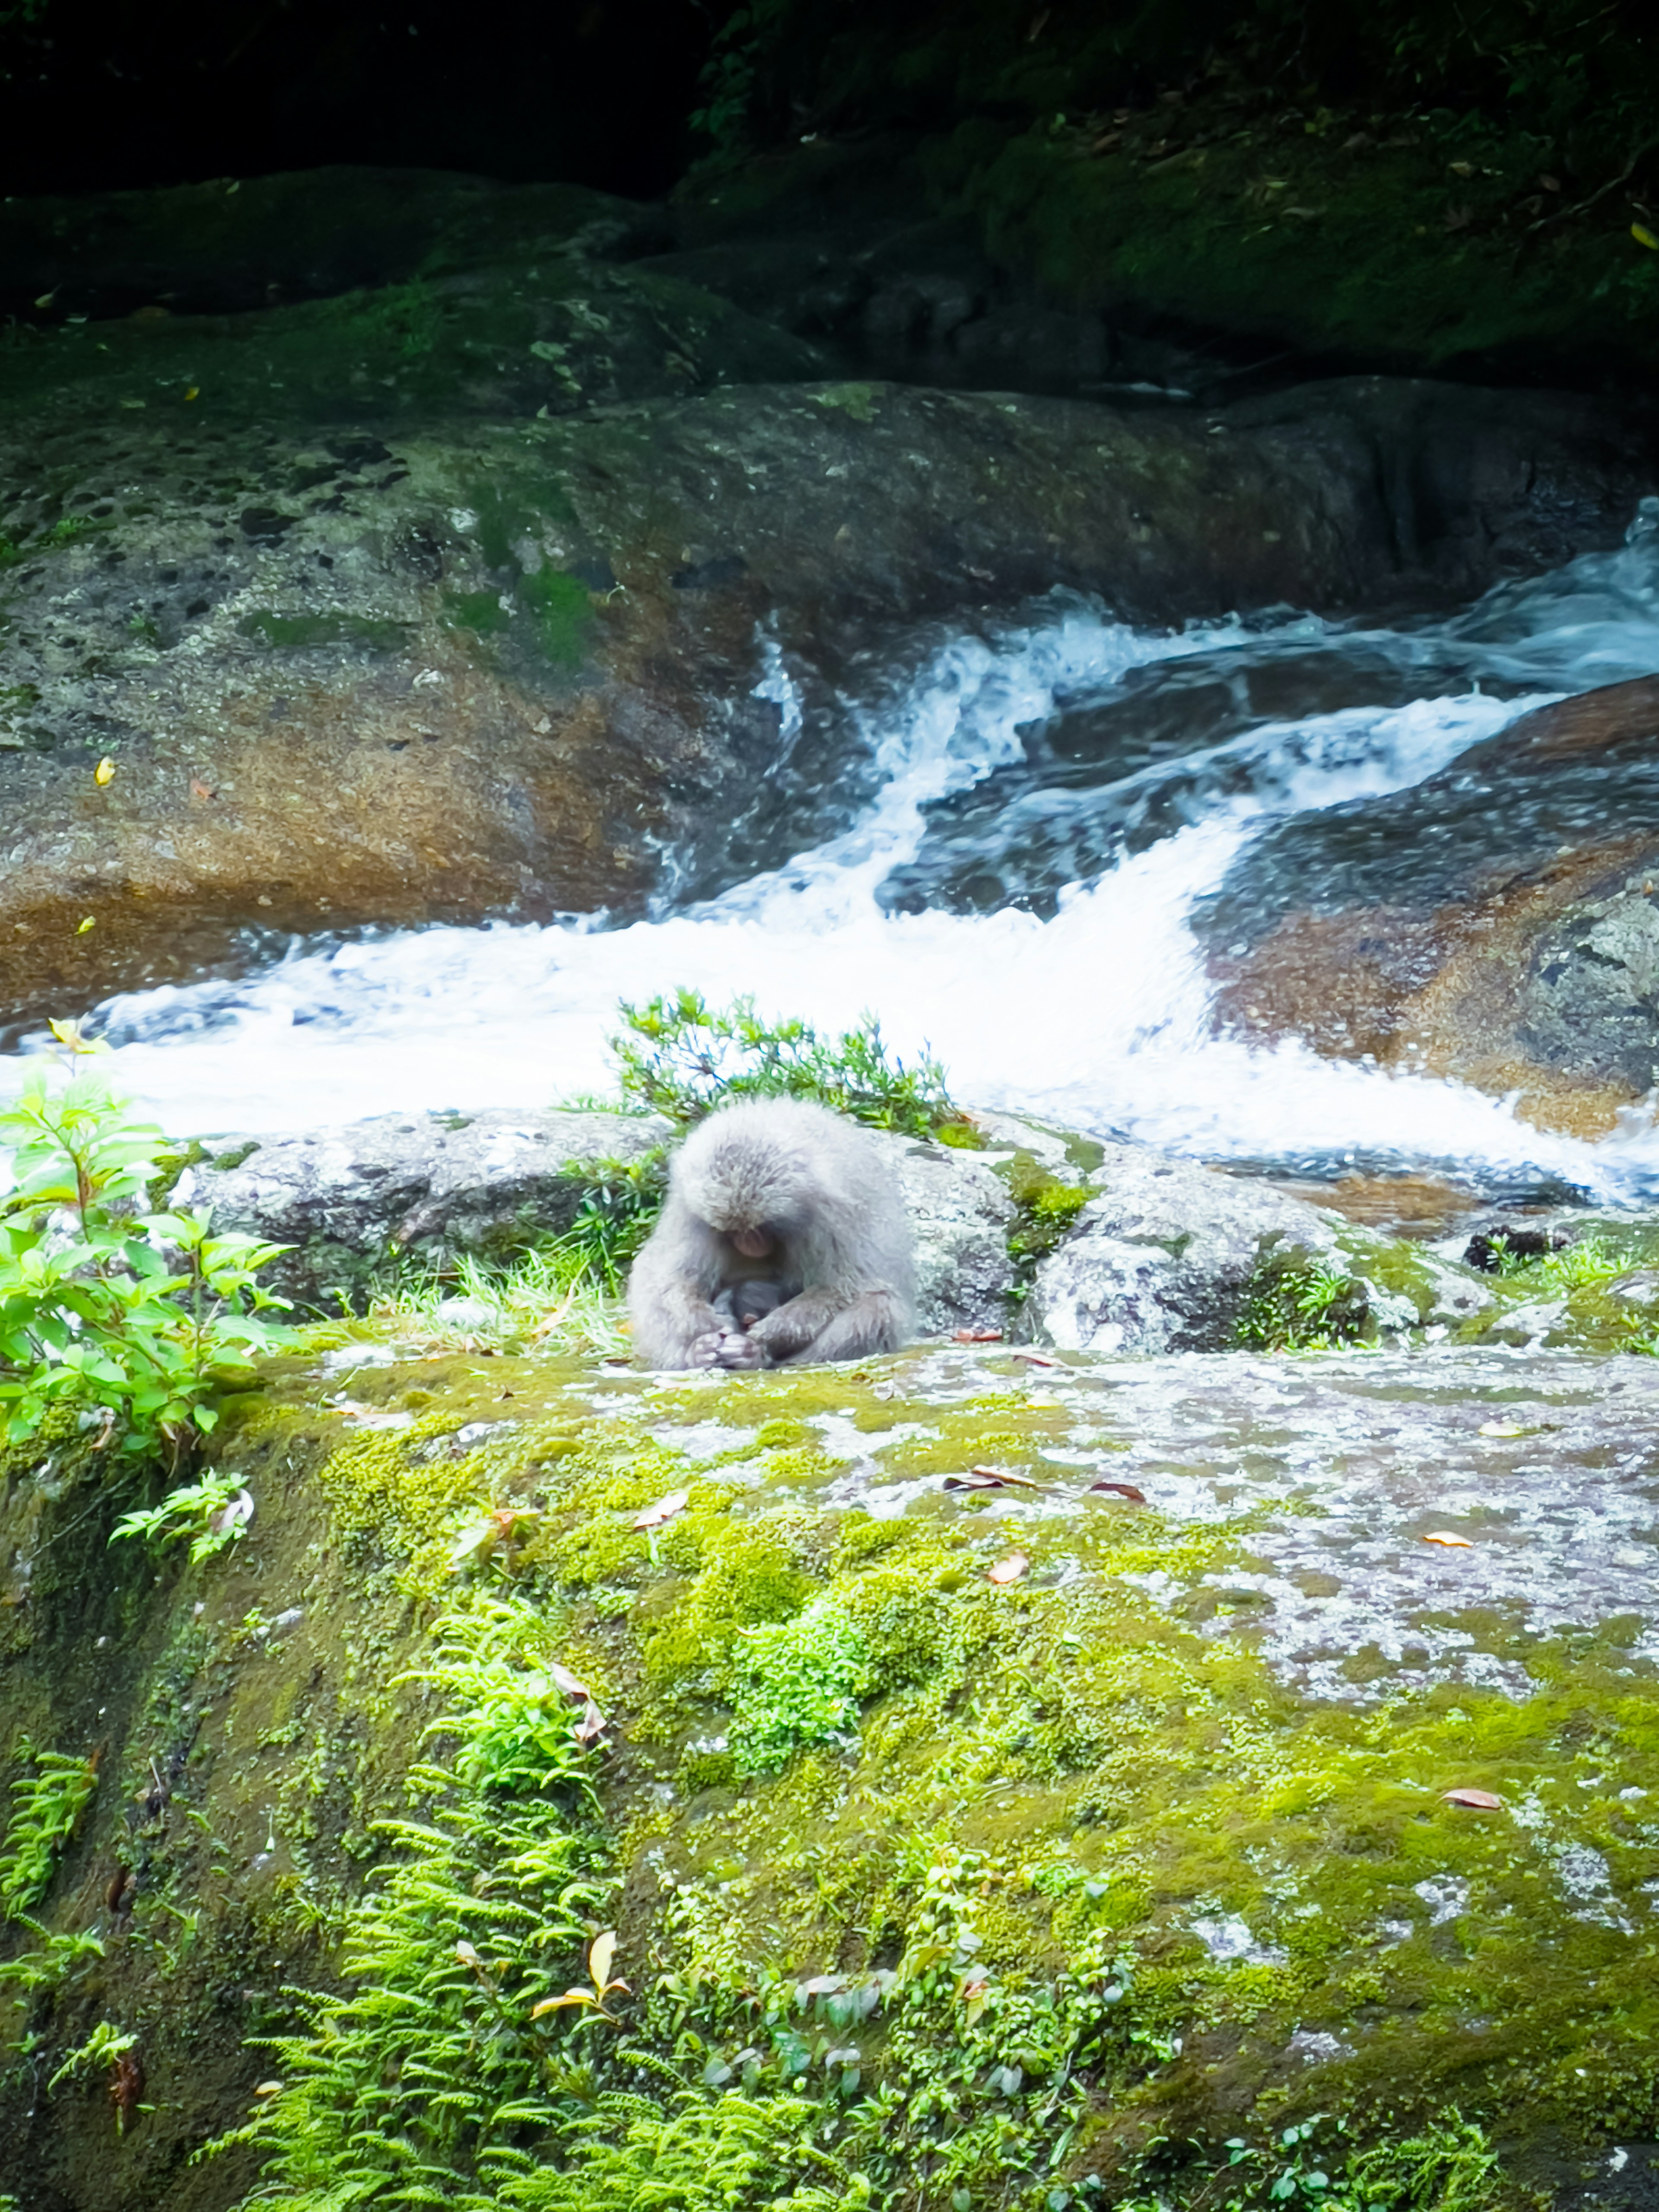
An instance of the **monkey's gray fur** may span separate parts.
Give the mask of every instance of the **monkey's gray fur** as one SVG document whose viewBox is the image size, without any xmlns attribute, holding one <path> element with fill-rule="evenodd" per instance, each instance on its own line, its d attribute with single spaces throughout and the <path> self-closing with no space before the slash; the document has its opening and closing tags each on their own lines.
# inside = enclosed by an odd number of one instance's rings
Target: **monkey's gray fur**
<svg viewBox="0 0 1659 2212">
<path fill-rule="evenodd" d="M 742 1367 L 855 1358 L 902 1346 L 914 1329 L 914 1255 L 910 1228 L 896 1182 L 871 1133 L 815 1103 L 781 1098 L 735 1102 L 717 1111 L 690 1133 L 672 1162 L 665 1211 L 631 1271 L 629 1304 L 635 1352 L 651 1368 Z M 732 1286 L 758 1280 L 778 1282 L 790 1294 L 746 1331 L 738 1324 L 732 1300 L 715 1304 Z M 735 1238 L 770 1247 L 760 1255 L 738 1251 Z"/>
</svg>

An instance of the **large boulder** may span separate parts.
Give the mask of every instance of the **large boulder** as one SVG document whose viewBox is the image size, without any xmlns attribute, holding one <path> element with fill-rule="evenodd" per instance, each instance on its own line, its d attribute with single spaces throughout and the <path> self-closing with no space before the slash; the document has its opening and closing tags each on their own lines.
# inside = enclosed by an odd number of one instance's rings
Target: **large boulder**
<svg viewBox="0 0 1659 2212">
<path fill-rule="evenodd" d="M 1190 1161 L 1171 1158 L 1139 1145 L 1110 1144 L 1085 1183 L 1091 1194 L 1071 1236 L 1037 1267 L 1026 1312 L 1038 1339 L 1064 1347 L 1117 1353 L 1224 1349 L 1237 1342 L 1241 1317 L 1265 1259 L 1339 1260 L 1339 1223 L 1316 1208 L 1261 1182 L 1235 1178 Z"/>
<path fill-rule="evenodd" d="M 671 1133 L 660 1117 L 557 1110 L 550 1112 L 386 1115 L 310 1133 L 219 1140 L 201 1148 L 173 1186 L 170 1203 L 210 1208 L 215 1229 L 254 1235 L 294 1248 L 273 1265 L 266 1279 L 283 1294 L 310 1305 L 358 1304 L 375 1276 L 410 1262 L 435 1266 L 460 1255 L 503 1259 L 568 1228 L 604 1163 L 637 1163 Z"/>
<path fill-rule="evenodd" d="M 1659 862 L 1659 678 L 1647 678 L 1589 692 L 1525 715 L 1437 775 L 1407 790 L 1304 814 L 1269 830 L 1239 858 L 1200 924 L 1208 939 L 1219 1024 L 1263 1041 L 1293 1033 L 1321 1050 L 1518 1094 L 1518 1109 L 1538 1124 L 1599 1136 L 1659 1080 L 1659 918 L 1653 901 Z"/>
</svg>

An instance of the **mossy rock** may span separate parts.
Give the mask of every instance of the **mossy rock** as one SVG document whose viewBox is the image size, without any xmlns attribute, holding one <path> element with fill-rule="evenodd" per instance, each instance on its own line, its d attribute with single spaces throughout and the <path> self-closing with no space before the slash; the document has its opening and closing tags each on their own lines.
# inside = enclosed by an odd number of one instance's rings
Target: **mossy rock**
<svg viewBox="0 0 1659 2212">
<path fill-rule="evenodd" d="M 477 2136 L 445 2136 L 453 2184 L 501 2191 L 507 2173 L 588 2176 L 580 2114 L 606 2112 L 611 2188 L 635 2188 L 669 2115 L 724 2129 L 750 2106 L 777 2172 L 809 2138 L 856 2202 L 904 2203 L 943 2156 L 973 2203 L 1188 2195 L 1241 2140 L 1266 2148 L 1316 2111 L 1394 2159 L 1411 2142 L 1501 2144 L 1513 2190 L 1652 2134 L 1650 1887 L 1659 1876 L 1659 1695 L 1642 1460 L 1659 1382 L 1652 1361 L 1503 1350 L 1125 1361 L 1073 1355 L 1038 1370 L 994 1347 L 941 1346 L 850 1368 L 684 1378 L 468 1352 L 362 1367 L 342 1397 L 303 1355 L 278 1362 L 226 1421 L 216 1455 L 256 1499 L 246 1540 L 198 1568 L 105 1541 L 121 1499 L 52 1447 L 45 1484 L 16 1462 L 5 1510 L 15 1602 L 3 1692 L 10 1734 L 75 1755 L 101 1747 L 99 1787 L 36 1917 L 104 1943 L 44 1996 L 11 1987 L 9 2026 L 53 2071 L 101 2019 L 138 2039 L 150 2112 L 118 2136 L 101 2075 L 42 2096 L 14 2069 L 0 2187 L 51 2186 L 64 2206 L 228 2207 L 251 2185 L 263 2136 L 199 2166 L 183 2160 L 275 2075 L 259 2036 L 297 2031 L 279 2072 L 296 2080 L 307 2033 L 287 1985 L 351 1986 L 366 1864 L 399 1849 L 373 1826 L 416 1798 L 470 1821 L 489 1789 L 465 1747 L 507 1743 L 456 1705 L 441 1651 L 483 1635 L 555 1739 L 577 1714 L 544 1671 L 556 1657 L 603 1715 L 608 1752 L 558 1753 L 589 1761 L 599 1824 L 569 1803 L 594 1925 L 617 1929 L 617 2029 L 548 2028 L 587 2085 L 482 2179 Z M 556 1955 L 518 1949 L 508 1923 L 442 1999 L 484 2030 L 498 1972 L 580 1987 L 582 1949 L 565 1921 Z M 484 1896 L 529 1878 L 490 1857 L 487 1822 L 466 1847 Z M 428 2049 L 434 2089 L 469 2078 L 466 2036 Z M 310 2088 L 313 2147 L 359 2123 Z M 537 1814 L 533 1793 L 500 1800 L 502 1836 Z M 944 1487 L 977 1464 L 1005 1471 L 1002 1489 Z M 444 2107 L 424 2092 L 409 2126 L 437 2130 Z M 771 2201 L 757 2173 L 732 2200 L 747 2212 Z"/>
</svg>

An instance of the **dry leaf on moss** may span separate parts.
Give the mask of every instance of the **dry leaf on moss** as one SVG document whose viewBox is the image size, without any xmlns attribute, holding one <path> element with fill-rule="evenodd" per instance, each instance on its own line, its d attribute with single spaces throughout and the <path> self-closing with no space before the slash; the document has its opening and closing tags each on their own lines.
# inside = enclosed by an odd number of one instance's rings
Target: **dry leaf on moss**
<svg viewBox="0 0 1659 2212">
<path fill-rule="evenodd" d="M 678 1491 L 666 1495 L 642 1510 L 635 1519 L 631 1525 L 636 1530 L 651 1530 L 662 1526 L 683 1510 L 688 1503 L 689 1494 L 686 1491 Z"/>
</svg>

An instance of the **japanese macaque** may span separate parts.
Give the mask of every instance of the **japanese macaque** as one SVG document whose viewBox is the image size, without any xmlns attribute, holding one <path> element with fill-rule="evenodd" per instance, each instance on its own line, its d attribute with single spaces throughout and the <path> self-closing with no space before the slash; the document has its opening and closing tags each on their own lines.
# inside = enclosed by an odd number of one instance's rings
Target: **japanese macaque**
<svg viewBox="0 0 1659 2212">
<path fill-rule="evenodd" d="M 902 1346 L 915 1326 L 913 1241 L 902 1197 L 876 1140 L 866 1132 L 815 1103 L 781 1098 L 736 1102 L 718 1111 L 691 1133 L 672 1162 L 665 1208 L 631 1272 L 629 1304 L 635 1352 L 653 1369 L 743 1368 L 849 1359 Z"/>
<path fill-rule="evenodd" d="M 723 1325 L 745 1334 L 760 1320 L 787 1298 L 798 1295 L 802 1286 L 764 1279 L 750 1279 L 726 1287 L 710 1302 L 715 1312 L 722 1316 Z"/>
</svg>

